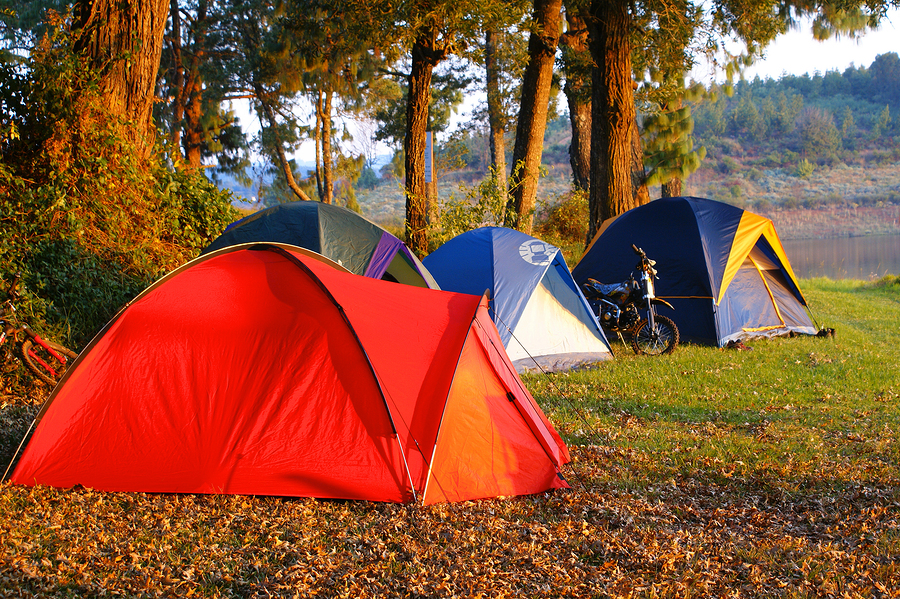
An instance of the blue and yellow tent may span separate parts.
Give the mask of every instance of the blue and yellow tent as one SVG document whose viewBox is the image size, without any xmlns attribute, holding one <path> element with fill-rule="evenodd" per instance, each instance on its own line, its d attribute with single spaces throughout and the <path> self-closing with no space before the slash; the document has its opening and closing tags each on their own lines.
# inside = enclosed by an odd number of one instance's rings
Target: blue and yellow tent
<svg viewBox="0 0 900 599">
<path fill-rule="evenodd" d="M 661 198 L 605 221 L 572 274 L 579 285 L 590 277 L 605 283 L 624 281 L 634 269 L 637 259 L 631 248 L 633 244 L 643 249 L 651 259 L 656 260 L 659 273 L 656 295 L 674 305 L 674 311 L 661 306 L 659 312 L 673 319 L 679 328 L 682 339 L 724 346 L 730 341 L 794 333 L 815 334 L 816 330 L 806 309 L 807 303 L 771 220 L 722 202 L 695 197 Z"/>
</svg>

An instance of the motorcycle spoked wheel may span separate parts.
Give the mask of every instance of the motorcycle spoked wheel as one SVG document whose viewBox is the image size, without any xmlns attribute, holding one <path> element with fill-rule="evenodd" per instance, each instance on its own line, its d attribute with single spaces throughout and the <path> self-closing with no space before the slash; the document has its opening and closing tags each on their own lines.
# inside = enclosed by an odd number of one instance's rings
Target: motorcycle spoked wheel
<svg viewBox="0 0 900 599">
<path fill-rule="evenodd" d="M 656 330 L 651 332 L 649 321 L 645 319 L 640 321 L 632 331 L 631 338 L 632 349 L 637 354 L 649 355 L 653 356 L 672 353 L 678 345 L 680 338 L 678 328 L 670 318 L 656 314 L 655 319 Z"/>
</svg>

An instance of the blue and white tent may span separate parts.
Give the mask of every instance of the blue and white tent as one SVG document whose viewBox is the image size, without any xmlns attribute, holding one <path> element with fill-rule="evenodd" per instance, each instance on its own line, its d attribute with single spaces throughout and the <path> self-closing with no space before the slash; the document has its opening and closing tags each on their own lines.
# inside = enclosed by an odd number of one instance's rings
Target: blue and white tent
<svg viewBox="0 0 900 599">
<path fill-rule="evenodd" d="M 489 294 L 491 313 L 510 358 L 520 373 L 530 370 L 559 371 L 612 358 L 609 344 L 581 292 L 576 285 L 559 248 L 515 230 L 498 227 L 483 227 L 462 234 L 448 241 L 422 261 L 442 289 L 476 295 Z"/>
</svg>

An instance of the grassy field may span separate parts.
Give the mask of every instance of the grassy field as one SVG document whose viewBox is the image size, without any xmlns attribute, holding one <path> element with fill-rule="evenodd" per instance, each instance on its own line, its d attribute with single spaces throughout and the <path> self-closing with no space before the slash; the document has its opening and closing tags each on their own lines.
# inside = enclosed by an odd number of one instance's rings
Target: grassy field
<svg viewBox="0 0 900 599">
<path fill-rule="evenodd" d="M 877 284 L 817 279 L 802 282 L 818 325 L 836 328 L 835 338 L 783 338 L 750 343 L 752 352 L 686 345 L 662 358 L 637 357 L 615 342 L 616 360 L 578 373 L 526 377 L 526 383 L 570 445 L 574 460 L 564 471 L 573 489 L 538 495 L 426 507 L 305 499 L 109 493 L 0 486 L 0 597 L 147 596 L 270 597 L 900 597 L 900 282 L 889 278 Z M 4 400 L 1 416 L 0 458 L 8 459 L 36 408 L 36 396 Z"/>
</svg>

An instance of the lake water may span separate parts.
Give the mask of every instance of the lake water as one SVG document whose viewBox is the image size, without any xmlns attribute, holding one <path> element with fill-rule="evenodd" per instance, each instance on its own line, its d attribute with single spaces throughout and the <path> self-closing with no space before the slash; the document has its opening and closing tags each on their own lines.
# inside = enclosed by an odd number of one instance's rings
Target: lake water
<svg viewBox="0 0 900 599">
<path fill-rule="evenodd" d="M 833 279 L 851 279 L 868 280 L 880 278 L 888 274 L 896 275 L 900 274 L 900 235 L 890 235 L 820 239 L 781 240 L 795 273 L 800 278 L 825 277 Z"/>
</svg>

